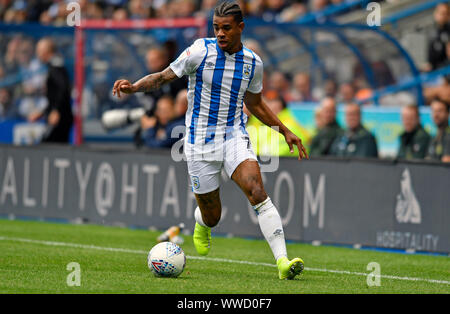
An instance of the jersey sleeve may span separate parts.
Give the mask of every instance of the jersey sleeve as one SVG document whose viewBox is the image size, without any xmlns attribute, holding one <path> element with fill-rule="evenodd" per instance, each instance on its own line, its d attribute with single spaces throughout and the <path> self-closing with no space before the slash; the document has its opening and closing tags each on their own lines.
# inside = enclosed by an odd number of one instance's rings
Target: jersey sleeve
<svg viewBox="0 0 450 314">
<path fill-rule="evenodd" d="M 196 71 L 203 59 L 206 53 L 206 47 L 203 39 L 198 39 L 189 47 L 182 52 L 176 60 L 172 62 L 169 66 L 175 74 L 179 77 L 181 77 L 185 75 L 189 75 Z"/>
<path fill-rule="evenodd" d="M 254 76 L 253 77 L 247 89 L 248 91 L 252 93 L 257 94 L 261 92 L 263 87 L 263 63 L 258 57 L 255 62 Z"/>
</svg>

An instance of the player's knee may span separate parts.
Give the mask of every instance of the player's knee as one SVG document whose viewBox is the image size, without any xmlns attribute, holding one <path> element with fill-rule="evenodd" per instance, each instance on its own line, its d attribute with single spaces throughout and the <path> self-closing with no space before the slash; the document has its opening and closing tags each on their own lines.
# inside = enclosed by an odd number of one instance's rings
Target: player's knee
<svg viewBox="0 0 450 314">
<path fill-rule="evenodd" d="M 260 203 L 267 199 L 267 195 L 264 189 L 261 185 L 255 185 L 250 189 L 249 196 L 249 200 L 251 204 L 255 205 Z"/>
</svg>

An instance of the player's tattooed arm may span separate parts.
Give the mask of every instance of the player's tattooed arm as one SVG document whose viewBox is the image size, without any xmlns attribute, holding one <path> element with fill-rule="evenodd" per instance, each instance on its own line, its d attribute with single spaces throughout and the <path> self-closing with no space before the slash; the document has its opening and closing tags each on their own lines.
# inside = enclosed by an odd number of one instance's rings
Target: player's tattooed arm
<svg viewBox="0 0 450 314">
<path fill-rule="evenodd" d="M 159 89 L 163 85 L 172 81 L 178 78 L 171 68 L 167 67 L 166 69 L 160 72 L 147 75 L 138 81 L 132 84 L 136 86 L 138 92 L 146 92 L 153 91 Z"/>
<path fill-rule="evenodd" d="M 160 72 L 150 74 L 144 77 L 132 84 L 132 83 L 125 79 L 118 80 L 114 83 L 113 90 L 113 95 L 117 95 L 120 99 L 121 93 L 130 94 L 138 92 L 147 92 L 159 89 L 163 85 L 172 81 L 178 78 L 174 72 L 168 66 L 166 69 Z"/>
</svg>

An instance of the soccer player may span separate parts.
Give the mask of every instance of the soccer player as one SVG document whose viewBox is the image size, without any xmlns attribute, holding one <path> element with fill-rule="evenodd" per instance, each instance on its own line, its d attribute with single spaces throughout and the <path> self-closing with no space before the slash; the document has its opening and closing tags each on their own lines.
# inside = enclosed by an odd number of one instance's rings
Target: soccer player
<svg viewBox="0 0 450 314">
<path fill-rule="evenodd" d="M 298 147 L 299 154 L 298 159 L 307 158 L 307 153 L 299 138 L 283 125 L 262 99 L 263 64 L 259 56 L 241 44 L 241 37 L 244 27 L 242 12 L 238 4 L 230 2 L 223 2 L 215 8 L 213 19 L 215 38 L 205 38 L 197 40 L 163 71 L 145 76 L 133 84 L 124 79 L 116 80 L 112 92 L 119 97 L 122 93 L 144 92 L 157 89 L 162 85 L 185 75 L 189 75 L 188 100 L 188 111 L 186 115 L 186 132 L 184 142 L 184 151 L 195 197 L 198 205 L 194 214 L 196 222 L 193 239 L 197 252 L 201 255 L 207 255 L 210 249 L 211 228 L 217 225 L 221 216 L 221 203 L 219 193 L 219 181 L 222 167 L 227 174 L 244 192 L 256 213 L 261 230 L 272 251 L 277 263 L 280 279 L 292 279 L 303 271 L 304 264 L 301 258 L 288 259 L 281 219 L 277 210 L 264 190 L 259 165 L 250 144 L 249 138 L 245 128 L 245 117 L 242 109 L 244 101 L 250 112 L 266 125 L 276 127 L 283 134 L 291 152 L 294 153 L 294 144 Z"/>
</svg>

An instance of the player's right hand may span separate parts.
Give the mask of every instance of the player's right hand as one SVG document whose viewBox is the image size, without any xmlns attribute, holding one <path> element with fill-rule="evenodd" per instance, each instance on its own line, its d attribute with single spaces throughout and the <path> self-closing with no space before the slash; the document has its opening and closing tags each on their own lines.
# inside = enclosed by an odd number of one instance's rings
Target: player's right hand
<svg viewBox="0 0 450 314">
<path fill-rule="evenodd" d="M 125 79 L 120 79 L 115 82 L 113 88 L 113 95 L 117 95 L 118 98 L 122 97 L 120 93 L 122 92 L 126 94 L 130 94 L 136 92 L 135 87 L 132 83 Z"/>
</svg>

